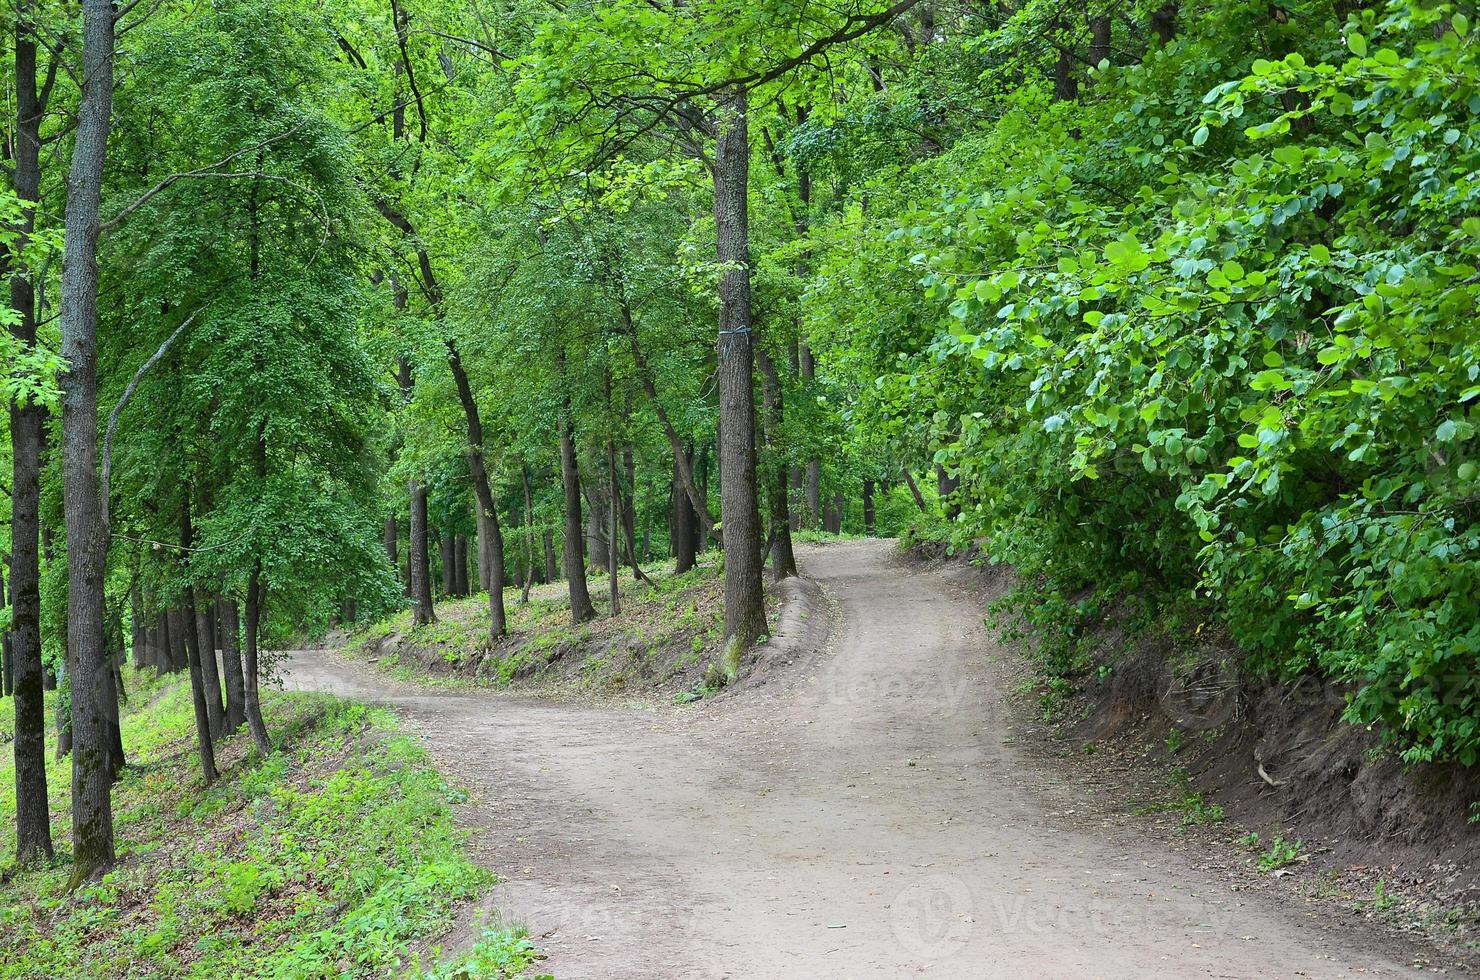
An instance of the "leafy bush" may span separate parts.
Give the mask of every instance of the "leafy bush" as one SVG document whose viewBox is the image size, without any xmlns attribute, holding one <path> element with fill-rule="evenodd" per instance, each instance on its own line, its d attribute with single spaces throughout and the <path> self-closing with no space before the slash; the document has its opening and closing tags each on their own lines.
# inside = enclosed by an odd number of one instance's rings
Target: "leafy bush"
<svg viewBox="0 0 1480 980">
<path fill-rule="evenodd" d="M 1091 101 L 1051 104 L 1037 86 L 1015 90 L 996 122 L 952 152 L 953 190 L 898 231 L 950 325 L 929 350 L 955 369 L 932 374 L 933 437 L 969 487 L 957 533 L 988 536 L 990 552 L 1063 595 L 1095 582 L 1119 592 L 1196 593 L 1250 655 L 1249 669 L 1287 677 L 1314 671 L 1350 688 L 1349 720 L 1377 726 L 1412 761 L 1453 760 L 1469 766 L 1480 758 L 1480 482 L 1475 438 L 1480 427 L 1480 275 L 1480 61 L 1467 20 L 1450 6 L 1392 2 L 1349 20 L 1306 16 L 1297 36 L 1248 5 L 1208 8 L 1141 64 L 1102 71 Z M 1279 60 L 1251 59 L 1241 51 L 1286 50 Z"/>
</svg>

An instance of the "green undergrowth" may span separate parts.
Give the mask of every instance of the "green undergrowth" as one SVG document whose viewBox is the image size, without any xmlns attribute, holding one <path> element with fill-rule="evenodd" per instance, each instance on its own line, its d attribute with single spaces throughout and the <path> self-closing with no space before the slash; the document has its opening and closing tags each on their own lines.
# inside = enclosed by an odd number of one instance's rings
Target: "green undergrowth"
<svg viewBox="0 0 1480 980">
<path fill-rule="evenodd" d="M 567 686 L 608 690 L 668 684 L 702 668 L 717 656 L 722 642 L 722 561 L 711 553 L 694 569 L 675 575 L 672 561 L 643 566 L 652 584 L 636 580 L 628 568 L 619 577 L 620 616 L 611 617 L 607 577 L 593 574 L 587 581 L 598 618 L 578 625 L 571 622 L 566 584 L 559 582 L 534 587 L 529 602 L 521 602 L 521 588 L 505 589 L 508 635 L 490 650 L 486 641 L 489 619 L 486 593 L 436 602 L 436 622 L 418 627 L 412 626 L 410 609 L 359 629 L 351 637 L 349 652 L 374 659 L 377 666 L 402 679 L 434 684 L 508 686 L 517 682 L 554 680 Z"/>
<path fill-rule="evenodd" d="M 440 959 L 432 941 L 452 925 L 456 908 L 493 884 L 493 876 L 470 862 L 452 808 L 467 795 L 445 783 L 415 739 L 397 733 L 390 713 L 325 695 L 267 692 L 263 708 L 278 749 L 265 759 L 254 752 L 244 732 L 217 749 L 222 778 L 204 788 L 193 751 L 193 715 L 187 686 L 180 677 L 158 680 L 128 669 L 125 674 L 130 700 L 122 725 L 130 766 L 113 792 L 120 865 L 98 882 L 68 894 L 68 762 L 52 762 L 48 769 L 58 861 L 18 872 L 0 894 L 0 978 L 277 978 L 297 980 L 394 976 Z M 520 933 L 504 932 L 496 937 L 506 952 L 479 973 L 427 972 L 426 977 L 515 977 L 537 954 Z M 0 847 L 13 854 L 13 763 L 7 751 L 0 772 Z M 6 734 L 13 730 L 10 700 L 0 710 Z"/>
</svg>

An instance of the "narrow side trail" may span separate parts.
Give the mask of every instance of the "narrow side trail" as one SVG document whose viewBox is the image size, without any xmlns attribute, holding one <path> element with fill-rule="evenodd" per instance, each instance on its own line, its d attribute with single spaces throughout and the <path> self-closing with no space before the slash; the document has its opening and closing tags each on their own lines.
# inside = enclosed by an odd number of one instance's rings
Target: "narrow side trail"
<svg viewBox="0 0 1480 980">
<path fill-rule="evenodd" d="M 958 577 L 900 560 L 891 541 L 858 541 L 804 549 L 804 572 L 821 583 L 836 606 L 833 638 L 814 662 L 765 666 L 770 681 L 693 708 L 654 711 L 596 709 L 489 694 L 439 694 L 402 685 L 327 653 L 296 653 L 289 666 L 290 687 L 330 690 L 394 707 L 423 737 L 439 762 L 473 791 L 479 847 L 504 878 L 489 901 L 534 933 L 557 980 L 720 978 L 819 978 L 1314 977 L 1419 975 L 1386 954 L 1238 891 L 1158 844 L 1115 840 L 1055 810 L 1014 746 L 998 678 L 1001 653 Z"/>
</svg>

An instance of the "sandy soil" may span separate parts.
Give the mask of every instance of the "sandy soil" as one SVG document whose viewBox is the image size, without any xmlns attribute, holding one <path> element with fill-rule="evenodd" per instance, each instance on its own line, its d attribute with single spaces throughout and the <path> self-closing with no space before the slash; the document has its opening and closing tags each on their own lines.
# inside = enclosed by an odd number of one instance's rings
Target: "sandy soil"
<svg viewBox="0 0 1480 980">
<path fill-rule="evenodd" d="M 1161 844 L 1097 830 L 1013 745 L 998 648 L 959 574 L 898 560 L 892 542 L 858 541 L 804 549 L 803 572 L 823 584 L 837 620 L 828 648 L 798 662 L 761 664 L 772 680 L 698 706 L 657 710 L 593 708 L 490 694 L 433 693 L 391 681 L 325 651 L 294 654 L 288 686 L 340 692 L 397 708 L 451 775 L 471 789 L 470 819 L 487 862 L 505 878 L 488 901 L 529 928 L 549 957 L 544 969 L 562 980 L 721 978 L 1319 977 L 1417 975 L 1396 948 L 1385 951 L 1363 933 L 1232 888 Z"/>
</svg>

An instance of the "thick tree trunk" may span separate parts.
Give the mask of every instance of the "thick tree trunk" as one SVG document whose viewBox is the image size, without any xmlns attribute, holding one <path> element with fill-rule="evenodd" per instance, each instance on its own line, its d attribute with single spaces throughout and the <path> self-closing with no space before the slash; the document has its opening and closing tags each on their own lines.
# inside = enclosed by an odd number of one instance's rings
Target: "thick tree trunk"
<svg viewBox="0 0 1480 980">
<path fill-rule="evenodd" d="M 774 363 L 764 348 L 757 347 L 756 359 L 762 375 L 762 389 L 765 420 L 765 442 L 770 458 L 763 470 L 769 490 L 771 554 L 773 577 L 778 580 L 798 575 L 791 535 L 791 521 L 789 512 L 787 466 L 782 428 L 784 417 L 783 395 L 777 370 Z"/>
<path fill-rule="evenodd" d="M 244 702 L 247 722 L 256 750 L 264 756 L 272 751 L 260 705 L 259 682 L 260 674 L 258 648 L 262 611 L 262 587 L 259 564 L 255 565 L 249 578 L 246 599 L 243 660 L 244 688 Z M 238 632 L 235 600 L 228 602 L 226 607 L 227 631 L 234 633 Z"/>
<path fill-rule="evenodd" d="M 219 634 L 222 666 L 225 677 L 226 702 L 223 723 L 224 733 L 229 734 L 236 732 L 246 720 L 245 693 L 245 682 L 241 652 L 239 630 L 235 602 L 219 597 L 216 604 L 220 620 Z"/>
<path fill-rule="evenodd" d="M 103 701 L 110 687 L 104 680 L 104 583 L 109 535 L 100 494 L 97 446 L 97 243 L 101 230 L 99 205 L 112 112 L 115 14 L 111 0 L 83 0 L 82 92 L 77 112 L 70 176 L 68 180 L 60 314 L 64 370 L 61 375 L 63 504 L 68 544 L 68 586 L 67 623 L 74 748 L 72 776 L 73 887 L 103 873 L 115 862 L 106 706 Z"/>
<path fill-rule="evenodd" d="M 484 528 L 485 522 L 477 519 L 475 514 L 475 540 L 476 544 L 475 551 L 477 563 L 477 573 L 480 593 L 488 590 L 489 570 L 486 555 L 486 536 Z"/>
<path fill-rule="evenodd" d="M 463 598 L 472 594 L 469 585 L 468 564 L 469 556 L 468 541 L 466 536 L 460 534 L 455 536 L 454 566 L 457 594 Z"/>
<path fill-rule="evenodd" d="M 504 544 L 497 513 L 497 503 L 493 495 L 485 463 L 485 444 L 479 411 L 457 348 L 449 338 L 445 343 L 448 359 L 465 417 L 467 442 L 466 446 L 476 503 L 484 524 L 490 569 L 488 595 L 490 622 L 488 637 L 490 645 L 503 635 L 507 629 L 503 594 L 505 582 Z"/>
<path fill-rule="evenodd" d="M 553 543 L 553 531 L 546 527 L 542 532 L 545 573 L 545 579 L 547 583 L 552 583 L 558 580 L 559 576 L 556 561 L 556 555 Z"/>
<path fill-rule="evenodd" d="M 1091 31 L 1091 40 L 1088 52 L 1088 60 L 1091 66 L 1096 67 L 1110 59 L 1112 54 L 1111 38 L 1112 22 L 1109 14 L 1103 14 L 1092 18 L 1090 23 Z"/>
<path fill-rule="evenodd" d="M 747 190 L 749 163 L 746 92 L 740 89 L 730 91 L 720 104 L 717 117 L 718 133 L 713 168 L 717 260 L 725 269 L 720 284 L 721 311 L 717 345 L 721 432 L 720 459 L 722 478 L 721 504 L 725 555 L 725 672 L 732 675 L 738 667 L 739 651 L 748 648 L 765 629 L 761 544 L 762 534 L 757 502 L 750 273 Z"/>
<path fill-rule="evenodd" d="M 559 421 L 559 432 L 562 478 L 565 504 L 563 554 L 563 571 L 567 582 L 572 620 L 575 625 L 594 619 L 596 614 L 587 589 L 582 533 L 581 491 L 573 438 L 570 427 L 568 398 Z"/>
<path fill-rule="evenodd" d="M 409 577 L 413 607 L 413 623 L 418 626 L 430 624 L 436 620 L 432 599 L 428 550 L 427 497 L 425 486 L 418 478 L 409 480 L 408 489 L 410 508 Z"/>
<path fill-rule="evenodd" d="M 586 546 L 592 570 L 605 569 L 609 562 L 607 525 L 608 521 L 609 499 L 603 495 L 605 480 L 599 480 L 594 477 L 583 484 L 587 504 Z M 601 463 L 601 468 L 605 469 L 605 464 Z"/>
<path fill-rule="evenodd" d="M 863 483 L 863 495 L 862 499 L 863 509 L 864 532 L 865 536 L 873 536 L 875 532 L 875 526 L 876 520 L 874 494 L 875 485 L 873 479 L 865 479 Z"/>
</svg>

